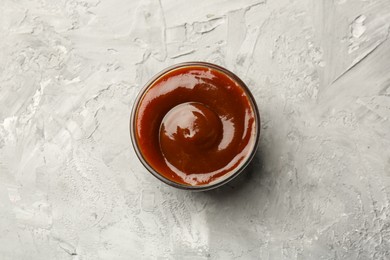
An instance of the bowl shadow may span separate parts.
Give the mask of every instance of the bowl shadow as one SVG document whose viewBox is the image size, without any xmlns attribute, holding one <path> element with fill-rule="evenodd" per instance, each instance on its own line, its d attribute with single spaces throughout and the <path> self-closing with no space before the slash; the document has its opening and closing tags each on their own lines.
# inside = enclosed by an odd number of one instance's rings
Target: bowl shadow
<svg viewBox="0 0 390 260">
<path fill-rule="evenodd" d="M 226 199 L 226 197 L 234 196 L 247 190 L 248 190 L 249 186 L 253 185 L 255 183 L 259 183 L 265 176 L 265 171 L 263 171 L 263 167 L 264 163 L 263 159 L 264 157 L 262 153 L 261 154 L 261 149 L 258 149 L 255 155 L 251 161 L 245 169 L 235 178 L 229 182 L 222 186 L 215 189 L 203 192 L 206 195 L 214 198 L 215 199 Z"/>
</svg>

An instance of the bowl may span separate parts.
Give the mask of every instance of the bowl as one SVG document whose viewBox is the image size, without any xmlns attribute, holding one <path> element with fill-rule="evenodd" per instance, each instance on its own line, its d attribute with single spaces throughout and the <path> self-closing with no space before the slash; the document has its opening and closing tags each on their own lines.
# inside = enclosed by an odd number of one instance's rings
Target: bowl
<svg viewBox="0 0 390 260">
<path fill-rule="evenodd" d="M 146 169 L 159 180 L 173 187 L 186 190 L 201 191 L 213 189 L 227 183 L 239 175 L 246 167 L 254 156 L 258 147 L 260 132 L 260 116 L 256 102 L 250 90 L 240 78 L 230 71 L 220 66 L 205 62 L 186 62 L 171 66 L 158 73 L 141 89 L 132 107 L 130 122 L 130 133 L 133 146 L 137 156 Z"/>
</svg>

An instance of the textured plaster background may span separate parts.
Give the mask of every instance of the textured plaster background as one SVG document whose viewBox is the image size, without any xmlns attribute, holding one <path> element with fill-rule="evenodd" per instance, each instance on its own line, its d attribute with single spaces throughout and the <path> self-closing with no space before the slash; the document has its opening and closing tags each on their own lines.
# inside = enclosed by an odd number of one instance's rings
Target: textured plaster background
<svg viewBox="0 0 390 260">
<path fill-rule="evenodd" d="M 195 1 L 155 0 L 134 1 L 124 0 L 98 1 L 62 0 L 0 1 L 0 259 L 390 259 L 390 0 L 199 0 Z M 190 60 L 208 61 L 222 65 L 235 72 L 249 85 L 257 100 L 262 116 L 261 145 L 253 162 L 241 177 L 223 188 L 210 192 L 194 193 L 173 189 L 159 182 L 142 167 L 131 146 L 128 127 L 130 110 L 137 92 L 152 75 L 169 65 Z"/>
</svg>

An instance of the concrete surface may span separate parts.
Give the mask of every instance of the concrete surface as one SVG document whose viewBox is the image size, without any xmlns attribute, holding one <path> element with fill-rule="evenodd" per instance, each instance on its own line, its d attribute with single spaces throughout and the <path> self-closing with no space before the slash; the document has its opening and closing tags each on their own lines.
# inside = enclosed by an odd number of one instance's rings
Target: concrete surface
<svg viewBox="0 0 390 260">
<path fill-rule="evenodd" d="M 182 1 L 76 0 L 0 0 L 0 259 L 390 259 L 390 37 L 390 0 L 213 0 Z M 252 164 L 239 180 L 213 192 L 193 193 L 173 189 L 159 182 L 142 167 L 131 147 L 128 128 L 130 109 L 137 92 L 152 75 L 169 65 L 190 60 L 211 61 L 233 70 L 249 85 L 259 105 L 263 122 L 260 148 Z"/>
</svg>

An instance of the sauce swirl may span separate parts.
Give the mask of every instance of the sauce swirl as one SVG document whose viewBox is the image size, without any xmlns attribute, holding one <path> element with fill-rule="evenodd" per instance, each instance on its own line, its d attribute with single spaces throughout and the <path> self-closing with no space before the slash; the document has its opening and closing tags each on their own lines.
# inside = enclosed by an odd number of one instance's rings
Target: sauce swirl
<svg viewBox="0 0 390 260">
<path fill-rule="evenodd" d="M 149 84 L 139 99 L 135 112 L 134 121 L 134 131 L 135 139 L 139 152 L 146 163 L 162 176 L 176 183 L 194 186 L 211 184 L 222 178 L 227 178 L 241 167 L 248 160 L 256 145 L 258 137 L 256 106 L 249 92 L 241 81 L 237 81 L 225 73 L 216 66 L 212 67 L 204 65 L 190 65 L 175 68 L 165 72 Z"/>
</svg>

